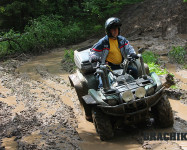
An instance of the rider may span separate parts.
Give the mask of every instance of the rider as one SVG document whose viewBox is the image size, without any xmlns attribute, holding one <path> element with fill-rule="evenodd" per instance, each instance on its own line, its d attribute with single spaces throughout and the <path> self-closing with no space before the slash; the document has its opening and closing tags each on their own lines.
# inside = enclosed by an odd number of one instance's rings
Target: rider
<svg viewBox="0 0 187 150">
<path fill-rule="evenodd" d="M 96 62 L 100 60 L 102 64 L 103 64 L 107 63 L 111 68 L 112 70 L 119 69 L 120 69 L 120 65 L 125 58 L 129 55 L 133 58 L 137 59 L 138 57 L 133 47 L 131 46 L 126 38 L 120 35 L 120 28 L 122 24 L 121 23 L 120 19 L 115 17 L 110 17 L 112 18 L 107 19 L 105 23 L 105 28 L 106 36 L 101 39 L 91 48 L 90 53 L 90 62 Z M 132 67 L 128 67 L 127 72 L 130 70 L 131 70 L 131 75 L 135 78 L 139 77 L 138 76 L 138 70 Z"/>
</svg>

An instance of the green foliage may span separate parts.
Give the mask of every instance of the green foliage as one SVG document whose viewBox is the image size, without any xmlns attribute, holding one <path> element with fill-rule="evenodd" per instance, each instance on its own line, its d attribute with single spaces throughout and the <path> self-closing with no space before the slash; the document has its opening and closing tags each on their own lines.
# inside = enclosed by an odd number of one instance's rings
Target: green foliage
<svg viewBox="0 0 187 150">
<path fill-rule="evenodd" d="M 8 42 L 0 42 L 1 57 L 2 55 L 9 54 L 19 52 L 30 52 L 34 53 L 38 52 L 43 51 L 47 48 L 50 48 L 55 47 L 62 44 L 68 44 L 72 43 L 77 42 L 83 39 L 88 34 L 80 27 L 80 23 L 76 23 L 76 22 L 72 23 L 72 25 L 67 25 L 65 26 L 61 20 L 62 18 L 61 16 L 53 15 L 52 15 L 48 17 L 46 16 L 42 16 L 30 22 L 30 25 L 25 26 L 24 32 L 21 36 L 20 38 L 15 39 L 16 43 L 14 42 L 6 43 Z M 15 36 L 16 35 L 20 35 L 20 33 L 16 33 L 12 30 L 10 30 L 10 31 L 4 34 L 3 34 L 2 38 L 10 38 Z"/>
<path fill-rule="evenodd" d="M 154 72 L 158 75 L 161 75 L 168 74 L 168 71 L 166 69 L 162 69 L 159 67 L 161 66 L 154 63 L 148 63 L 149 68 L 150 72 Z"/>
<path fill-rule="evenodd" d="M 160 65 L 156 64 L 158 61 L 159 56 L 150 51 L 145 51 L 142 55 L 144 62 L 148 64 L 150 72 L 154 72 L 158 75 L 168 74 L 166 73 L 168 73 L 166 69 L 162 69 L 161 70 Z"/>
<path fill-rule="evenodd" d="M 65 50 L 64 57 L 66 61 L 74 62 L 74 52 L 71 48 L 70 50 Z"/>
<path fill-rule="evenodd" d="M 0 27 L 1 31 L 9 31 L 6 33 L 0 33 L 0 37 L 4 38 L 8 37 L 9 38 L 13 37 L 16 35 L 21 35 L 13 41 L 5 42 L 0 42 L 0 57 L 6 55 L 15 53 L 28 52 L 33 53 L 43 51 L 49 48 L 56 47 L 60 45 L 68 44 L 72 44 L 76 42 L 80 41 L 84 39 L 89 35 L 94 34 L 100 32 L 103 28 L 105 19 L 117 12 L 122 8 L 124 4 L 133 3 L 143 1 L 141 0 L 108 0 L 104 1 L 98 0 L 55 0 L 57 1 L 49 0 L 29 0 L 25 1 L 21 0 L 7 1 L 7 0 L 0 1 Z"/>
<path fill-rule="evenodd" d="M 1 42 L 0 45 L 0 55 L 1 57 L 7 54 L 8 54 L 9 44 L 8 42 Z"/>
<path fill-rule="evenodd" d="M 43 15 L 47 16 L 52 15 L 56 15 L 63 16 L 64 24 L 69 24 L 69 21 L 77 22 L 82 20 L 90 22 L 90 20 L 92 24 L 96 24 L 101 23 L 101 19 L 106 19 L 106 17 L 110 16 L 119 11 L 123 6 L 125 4 L 133 3 L 143 1 L 141 0 L 104 0 L 106 1 L 100 0 L 55 0 L 57 1 L 49 0 L 17 0 L 11 1 L 13 0 L 2 0 L 4 1 L 0 1 L 0 20 L 3 22 L 0 24 L 0 28 L 6 29 L 15 28 L 13 29 L 22 31 L 23 30 L 25 25 L 29 22 L 29 20 L 35 19 Z"/>
<path fill-rule="evenodd" d="M 102 28 L 102 26 L 100 25 L 95 25 L 93 29 L 95 33 L 96 32 L 97 32 L 101 30 Z"/>
<path fill-rule="evenodd" d="M 186 64 L 182 67 L 185 69 L 187 69 L 187 64 Z"/>
<path fill-rule="evenodd" d="M 174 89 L 178 89 L 180 88 L 176 85 L 172 85 L 171 87 L 170 85 L 170 88 L 176 90 Z"/>
<path fill-rule="evenodd" d="M 170 59 L 175 61 L 176 62 L 180 64 L 184 64 L 185 63 L 185 59 L 186 51 L 184 47 L 178 46 L 177 47 L 173 47 L 173 49 L 168 53 L 170 54 L 168 54 Z"/>
<path fill-rule="evenodd" d="M 13 0 L 15 1 L 9 0 L 2 0 L 4 1 L 0 1 L 0 20 L 2 20 L 2 24 L 1 22 L 0 27 L 2 29 L 8 29 L 13 28 L 16 30 L 22 30 L 27 23 L 31 18 L 39 17 L 42 13 L 42 10 L 44 10 L 44 6 L 43 5 L 40 1 L 32 0 L 22 1 L 24 0 Z"/>
<path fill-rule="evenodd" d="M 20 48 L 18 44 L 16 44 L 16 40 L 10 40 L 6 41 L 0 42 L 0 57 L 2 57 L 6 55 L 9 55 L 13 53 L 17 52 L 18 48 Z M 12 30 L 8 31 L 10 32 L 3 33 L 3 34 L 2 38 L 6 38 L 13 39 L 16 37 L 20 36 L 20 34 L 15 32 Z"/>
<path fill-rule="evenodd" d="M 185 2 L 187 2 L 187 0 L 182 0 Z"/>
<path fill-rule="evenodd" d="M 82 4 L 84 9 L 83 9 L 85 13 L 88 17 L 92 16 L 91 17 L 96 19 L 96 20 L 105 18 L 112 15 L 116 13 L 126 4 L 132 4 L 137 2 L 141 2 L 142 0 L 112 0 L 113 1 L 109 0 L 102 1 L 100 0 L 85 0 Z"/>
<path fill-rule="evenodd" d="M 158 59 L 158 55 L 155 54 L 151 51 L 145 51 L 142 55 L 143 59 L 145 63 L 157 63 Z"/>
<path fill-rule="evenodd" d="M 169 73 L 169 75 L 171 75 L 172 77 L 176 76 L 172 73 Z"/>
</svg>

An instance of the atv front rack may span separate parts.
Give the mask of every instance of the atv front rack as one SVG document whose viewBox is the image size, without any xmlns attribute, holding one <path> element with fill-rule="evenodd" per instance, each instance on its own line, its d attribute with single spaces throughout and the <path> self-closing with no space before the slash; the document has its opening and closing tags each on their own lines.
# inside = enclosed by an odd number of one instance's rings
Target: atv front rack
<svg viewBox="0 0 187 150">
<path fill-rule="evenodd" d="M 103 110 L 104 113 L 115 116 L 133 115 L 140 113 L 142 113 L 146 111 L 151 107 L 152 107 L 157 104 L 158 101 L 162 98 L 162 94 L 164 87 L 163 87 L 153 95 L 143 98 L 134 100 L 127 103 L 120 104 L 115 106 L 97 105 L 99 107 Z"/>
</svg>

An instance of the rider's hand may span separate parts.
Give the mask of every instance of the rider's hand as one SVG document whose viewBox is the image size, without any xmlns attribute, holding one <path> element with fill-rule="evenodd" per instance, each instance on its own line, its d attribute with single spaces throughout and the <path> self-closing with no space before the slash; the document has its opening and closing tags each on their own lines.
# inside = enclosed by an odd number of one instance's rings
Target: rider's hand
<svg viewBox="0 0 187 150">
<path fill-rule="evenodd" d="M 133 58 L 138 59 L 139 57 L 134 53 L 133 52 L 130 56 Z"/>
<path fill-rule="evenodd" d="M 100 58 L 97 56 L 91 56 L 91 63 L 100 61 Z"/>
</svg>

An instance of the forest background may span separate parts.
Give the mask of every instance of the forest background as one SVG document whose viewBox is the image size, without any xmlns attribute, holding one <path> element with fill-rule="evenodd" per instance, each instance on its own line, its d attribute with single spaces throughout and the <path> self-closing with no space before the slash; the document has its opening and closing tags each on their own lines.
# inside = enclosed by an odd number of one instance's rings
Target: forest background
<svg viewBox="0 0 187 150">
<path fill-rule="evenodd" d="M 92 36 L 100 33 L 104 33 L 104 23 L 107 18 L 112 16 L 117 13 L 122 9 L 124 5 L 129 4 L 137 3 L 143 1 L 141 0 L 78 0 L 55 0 L 57 1 L 49 0 L 4 0 L 0 2 L 0 58 L 2 58 L 13 55 L 23 53 L 30 53 L 34 54 L 42 52 L 52 48 L 61 46 L 66 45 L 74 44 L 83 40 L 87 39 Z"/>
</svg>

